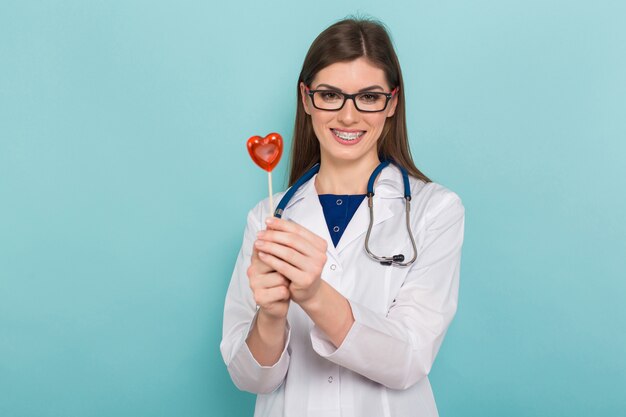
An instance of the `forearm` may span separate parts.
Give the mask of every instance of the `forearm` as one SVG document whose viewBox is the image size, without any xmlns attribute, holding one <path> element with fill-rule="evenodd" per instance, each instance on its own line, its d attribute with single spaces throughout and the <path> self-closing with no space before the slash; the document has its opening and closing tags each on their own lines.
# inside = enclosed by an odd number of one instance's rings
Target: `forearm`
<svg viewBox="0 0 626 417">
<path fill-rule="evenodd" d="M 286 341 L 286 318 L 275 319 L 264 314 L 263 310 L 259 310 L 256 320 L 246 340 L 249 349 L 256 361 L 263 366 L 272 366 L 278 361 L 284 349 Z"/>
<path fill-rule="evenodd" d="M 318 328 L 324 332 L 335 347 L 339 347 L 355 321 L 350 305 L 347 299 L 331 286 L 322 279 L 318 293 L 313 297 L 300 305 L 309 316 Z"/>
</svg>

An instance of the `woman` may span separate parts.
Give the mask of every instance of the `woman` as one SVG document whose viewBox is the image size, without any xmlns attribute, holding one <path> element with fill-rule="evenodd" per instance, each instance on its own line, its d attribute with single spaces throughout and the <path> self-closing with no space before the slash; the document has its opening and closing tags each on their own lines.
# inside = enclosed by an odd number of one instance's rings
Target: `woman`
<svg viewBox="0 0 626 417">
<path fill-rule="evenodd" d="M 415 167 L 410 154 L 406 130 L 403 81 L 397 57 L 384 26 L 374 21 L 347 19 L 330 26 L 315 39 L 305 59 L 298 83 L 298 103 L 291 159 L 290 186 L 313 166 L 313 176 L 298 187 L 286 206 L 282 218 L 272 217 L 267 198 L 249 212 L 246 230 L 226 298 L 221 353 L 236 387 L 258 394 L 254 416 L 437 416 L 437 410 L 427 376 L 456 309 L 464 225 L 464 208 L 457 194 L 431 181 Z M 369 232 L 370 212 L 365 196 L 369 177 L 382 161 L 393 161 L 373 177 L 373 224 Z M 408 221 L 405 212 L 407 204 L 400 166 L 407 171 L 411 197 Z M 403 254 L 393 261 L 374 261 L 367 251 L 376 255 Z"/>
</svg>

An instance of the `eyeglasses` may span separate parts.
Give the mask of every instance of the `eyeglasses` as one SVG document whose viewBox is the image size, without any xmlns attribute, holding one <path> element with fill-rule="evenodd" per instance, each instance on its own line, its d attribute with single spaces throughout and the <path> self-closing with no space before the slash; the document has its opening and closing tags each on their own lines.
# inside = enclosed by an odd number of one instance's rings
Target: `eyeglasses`
<svg viewBox="0 0 626 417">
<path fill-rule="evenodd" d="M 380 112 L 385 110 L 389 101 L 398 91 L 399 87 L 394 88 L 391 93 L 375 92 L 364 92 L 353 94 L 348 94 L 333 90 L 310 90 L 309 87 L 305 87 L 306 94 L 311 97 L 313 105 L 316 109 L 328 111 L 337 111 L 342 109 L 348 99 L 353 100 L 356 109 L 361 112 Z"/>
</svg>

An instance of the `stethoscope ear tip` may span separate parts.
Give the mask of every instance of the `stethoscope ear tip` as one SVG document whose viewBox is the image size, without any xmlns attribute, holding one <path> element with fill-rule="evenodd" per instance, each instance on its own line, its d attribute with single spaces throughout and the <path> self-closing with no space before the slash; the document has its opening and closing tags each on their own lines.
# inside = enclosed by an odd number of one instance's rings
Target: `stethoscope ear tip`
<svg viewBox="0 0 626 417">
<path fill-rule="evenodd" d="M 390 258 L 386 258 L 386 260 L 382 261 L 380 261 L 380 264 L 386 266 L 390 266 L 393 264 L 398 264 L 402 262 L 404 262 L 404 257 L 403 253 L 398 255 L 394 255 Z"/>
<path fill-rule="evenodd" d="M 380 264 L 384 266 L 390 266 L 394 263 L 400 263 L 404 261 L 404 255 L 400 254 L 396 255 L 394 255 L 390 258 L 386 258 L 386 260 L 380 261 Z"/>
</svg>

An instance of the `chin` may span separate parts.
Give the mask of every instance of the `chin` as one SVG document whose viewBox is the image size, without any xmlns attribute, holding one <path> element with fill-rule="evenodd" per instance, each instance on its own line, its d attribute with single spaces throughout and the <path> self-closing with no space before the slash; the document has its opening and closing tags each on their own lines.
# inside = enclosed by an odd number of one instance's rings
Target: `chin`
<svg viewBox="0 0 626 417">
<path fill-rule="evenodd" d="M 347 150 L 344 152 L 322 152 L 322 158 L 325 160 L 343 163 L 354 163 L 362 160 L 372 158 L 368 154 L 356 153 L 351 150 Z M 376 156 L 377 159 L 377 153 Z"/>
</svg>

